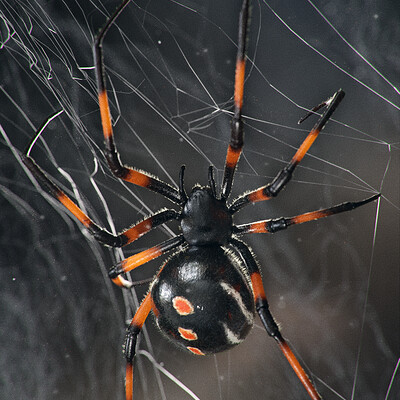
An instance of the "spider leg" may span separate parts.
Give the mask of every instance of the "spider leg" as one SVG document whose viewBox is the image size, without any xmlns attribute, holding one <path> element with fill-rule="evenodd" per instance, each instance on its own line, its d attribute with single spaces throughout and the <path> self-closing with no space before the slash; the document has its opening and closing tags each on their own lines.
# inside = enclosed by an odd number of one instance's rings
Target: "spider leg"
<svg viewBox="0 0 400 400">
<path fill-rule="evenodd" d="M 352 210 L 358 207 L 362 206 L 379 198 L 381 194 L 377 194 L 368 198 L 358 202 L 347 202 L 328 208 L 315 211 L 309 212 L 288 218 L 283 217 L 279 218 L 266 220 L 240 225 L 234 227 L 234 233 L 238 234 L 257 233 L 274 233 L 280 230 L 286 229 L 289 226 L 315 220 L 339 213 Z"/>
<path fill-rule="evenodd" d="M 243 143 L 243 126 L 242 113 L 243 97 L 245 74 L 246 49 L 247 43 L 247 33 L 250 16 L 250 0 L 244 0 L 242 6 L 239 21 L 238 48 L 236 63 L 235 79 L 234 100 L 234 115 L 231 124 L 231 136 L 226 158 L 221 194 L 221 198 L 227 198 L 230 193 L 235 170 L 242 151 Z"/>
<path fill-rule="evenodd" d="M 321 400 L 321 398 L 313 384 L 302 367 L 288 344 L 282 336 L 276 323 L 270 311 L 263 285 L 259 267 L 247 245 L 239 240 L 231 238 L 230 243 L 240 254 L 250 275 L 253 289 L 254 298 L 256 309 L 263 324 L 268 334 L 275 339 L 279 347 L 291 366 L 312 400 Z"/>
<path fill-rule="evenodd" d="M 118 263 L 109 270 L 109 276 L 113 281 L 116 284 L 120 286 L 126 286 L 123 284 L 121 284 L 119 275 L 130 271 L 164 254 L 170 250 L 175 248 L 184 243 L 185 239 L 184 239 L 183 235 L 180 235 L 167 240 L 160 244 L 138 253 L 125 259 Z"/>
<path fill-rule="evenodd" d="M 65 208 L 71 212 L 96 240 L 105 245 L 112 247 L 121 247 L 127 245 L 148 232 L 153 228 L 170 220 L 180 218 L 180 214 L 173 210 L 163 210 L 147 218 L 119 234 L 115 235 L 102 228 L 93 221 L 45 174 L 45 173 L 36 163 L 31 157 L 24 154 L 19 155 L 23 163 L 32 174 L 37 181 L 51 196 L 62 204 Z M 123 279 L 119 279 L 114 283 L 127 287 L 131 286 L 130 282 Z"/>
<path fill-rule="evenodd" d="M 147 173 L 133 169 L 122 164 L 115 144 L 106 87 L 105 69 L 104 65 L 102 44 L 105 36 L 109 29 L 126 6 L 130 0 L 124 0 L 117 8 L 107 21 L 96 37 L 94 43 L 94 58 L 97 81 L 99 106 L 105 143 L 105 155 L 111 172 L 117 177 L 124 180 L 139 186 L 147 188 L 162 195 L 177 204 L 181 204 L 182 200 L 177 189 L 162 181 L 155 177 L 151 176 Z"/>
<path fill-rule="evenodd" d="M 148 232 L 155 227 L 160 225 L 173 219 L 179 219 L 181 215 L 174 210 L 166 209 L 156 213 L 116 235 L 111 234 L 105 230 L 100 227 L 98 231 L 92 232 L 96 229 L 91 228 L 91 232 L 98 241 L 106 245 L 113 247 L 119 247 L 124 246 L 131 243 Z M 113 245 L 113 240 L 118 240 L 122 242 L 121 246 L 117 246 Z M 97 225 L 93 225 L 97 229 Z"/>
<path fill-rule="evenodd" d="M 234 213 L 241 209 L 243 206 L 260 201 L 268 200 L 273 197 L 277 196 L 291 178 L 294 171 L 320 133 L 343 98 L 345 94 L 343 90 L 339 89 L 326 103 L 327 107 L 325 111 L 314 126 L 303 142 L 300 146 L 291 160 L 277 175 L 272 182 L 266 185 L 248 193 L 242 195 L 235 200 L 229 208 L 231 213 Z"/>
<path fill-rule="evenodd" d="M 127 361 L 126 368 L 126 400 L 133 400 L 133 378 L 134 366 L 133 362 L 135 354 L 137 337 L 141 331 L 142 327 L 152 308 L 153 304 L 150 291 L 143 300 L 136 312 L 127 330 L 124 343 L 124 353 Z"/>
</svg>

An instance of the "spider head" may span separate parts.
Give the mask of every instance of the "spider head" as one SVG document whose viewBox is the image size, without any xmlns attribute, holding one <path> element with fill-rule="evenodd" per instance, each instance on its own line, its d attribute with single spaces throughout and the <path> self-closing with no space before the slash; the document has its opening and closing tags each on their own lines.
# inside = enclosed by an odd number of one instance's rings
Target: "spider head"
<svg viewBox="0 0 400 400">
<path fill-rule="evenodd" d="M 205 187 L 195 186 L 188 197 L 186 202 L 183 207 L 181 225 L 182 231 L 185 239 L 189 245 L 198 246 L 212 244 L 216 244 L 223 245 L 227 243 L 232 234 L 232 217 L 226 205 L 225 199 L 217 199 L 209 186 Z"/>
</svg>

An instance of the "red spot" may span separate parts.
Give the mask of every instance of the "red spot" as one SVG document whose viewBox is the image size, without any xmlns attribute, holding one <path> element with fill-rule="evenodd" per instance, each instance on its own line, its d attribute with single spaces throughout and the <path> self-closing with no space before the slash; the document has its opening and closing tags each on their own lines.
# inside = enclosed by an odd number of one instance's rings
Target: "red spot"
<svg viewBox="0 0 400 400">
<path fill-rule="evenodd" d="M 193 354 L 200 355 L 205 355 L 200 349 L 193 347 L 187 347 L 187 349 L 193 353 Z"/>
<path fill-rule="evenodd" d="M 178 330 L 182 338 L 183 338 L 187 340 L 197 340 L 198 338 L 197 334 L 192 330 L 191 329 L 187 329 L 180 327 L 179 326 Z"/>
<path fill-rule="evenodd" d="M 172 301 L 174 309 L 181 315 L 188 315 L 193 313 L 194 312 L 194 308 L 192 304 L 185 298 L 180 296 L 175 296 Z"/>
</svg>

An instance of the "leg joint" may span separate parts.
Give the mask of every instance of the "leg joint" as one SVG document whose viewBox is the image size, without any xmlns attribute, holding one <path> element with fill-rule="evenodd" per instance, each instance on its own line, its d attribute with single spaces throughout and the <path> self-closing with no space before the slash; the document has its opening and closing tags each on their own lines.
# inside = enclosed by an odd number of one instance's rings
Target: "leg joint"
<svg viewBox="0 0 400 400">
<path fill-rule="evenodd" d="M 135 353 L 137 337 L 140 332 L 140 328 L 138 326 L 134 325 L 130 325 L 127 330 L 123 347 L 124 354 L 126 359 L 128 363 L 132 363 Z"/>
<path fill-rule="evenodd" d="M 268 334 L 272 337 L 276 339 L 278 339 L 282 338 L 280 333 L 279 328 L 274 319 L 271 313 L 270 313 L 268 305 L 261 301 L 256 303 L 256 308 L 257 312 Z"/>
</svg>

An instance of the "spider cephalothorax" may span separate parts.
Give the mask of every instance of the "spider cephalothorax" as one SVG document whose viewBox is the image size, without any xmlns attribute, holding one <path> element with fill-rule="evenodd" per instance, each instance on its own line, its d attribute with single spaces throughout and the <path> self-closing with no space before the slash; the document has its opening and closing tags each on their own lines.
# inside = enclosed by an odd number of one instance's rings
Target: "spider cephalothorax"
<svg viewBox="0 0 400 400">
<path fill-rule="evenodd" d="M 226 199 L 217 199 L 210 187 L 203 187 L 195 186 L 183 207 L 181 223 L 181 227 L 184 238 L 189 245 L 198 245 L 215 244 L 224 245 L 228 242 L 232 234 L 232 216 L 226 204 Z"/>
</svg>

